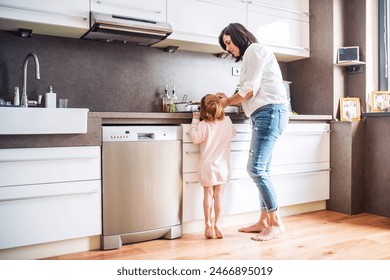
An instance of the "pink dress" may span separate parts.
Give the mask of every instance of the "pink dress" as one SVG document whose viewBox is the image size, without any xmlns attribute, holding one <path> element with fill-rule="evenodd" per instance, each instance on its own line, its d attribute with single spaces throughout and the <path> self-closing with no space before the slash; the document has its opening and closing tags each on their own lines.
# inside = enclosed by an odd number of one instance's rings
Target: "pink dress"
<svg viewBox="0 0 390 280">
<path fill-rule="evenodd" d="M 231 139 L 235 137 L 236 133 L 234 125 L 229 117 L 225 116 L 223 120 L 211 122 L 201 121 L 198 119 L 193 119 L 191 125 L 190 136 L 194 144 L 200 144 L 200 159 L 198 171 L 200 184 L 203 186 L 212 186 L 222 184 L 226 184 L 230 178 L 230 153 Z"/>
</svg>

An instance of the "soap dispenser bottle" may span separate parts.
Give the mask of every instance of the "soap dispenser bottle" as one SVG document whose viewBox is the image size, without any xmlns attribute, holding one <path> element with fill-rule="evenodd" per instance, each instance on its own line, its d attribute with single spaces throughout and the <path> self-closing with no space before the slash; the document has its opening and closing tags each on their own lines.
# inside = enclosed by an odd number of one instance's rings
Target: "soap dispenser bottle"
<svg viewBox="0 0 390 280">
<path fill-rule="evenodd" d="M 52 86 L 49 86 L 49 93 L 48 91 L 45 95 L 45 107 L 48 108 L 56 108 L 56 93 L 53 93 L 53 90 Z"/>
<path fill-rule="evenodd" d="M 19 106 L 20 104 L 19 89 L 19 87 L 15 87 L 14 90 L 14 106 Z"/>
</svg>

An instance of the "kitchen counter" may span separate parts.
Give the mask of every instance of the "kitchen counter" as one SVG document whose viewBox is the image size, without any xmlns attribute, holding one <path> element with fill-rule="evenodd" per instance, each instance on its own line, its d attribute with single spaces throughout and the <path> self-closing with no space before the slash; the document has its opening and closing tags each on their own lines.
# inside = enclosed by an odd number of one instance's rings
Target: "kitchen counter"
<svg viewBox="0 0 390 280">
<path fill-rule="evenodd" d="M 192 113 L 160 113 L 156 112 L 152 113 L 148 112 L 88 112 L 88 130 L 86 134 L 56 135 L 0 135 L 0 148 L 24 148 L 47 147 L 91 146 L 101 145 L 102 141 L 101 130 L 102 125 L 116 125 L 137 124 L 141 125 L 154 124 L 170 124 L 175 125 L 191 123 L 192 117 Z M 332 120 L 332 115 L 294 115 L 290 117 L 290 121 L 298 122 L 301 121 L 305 122 L 312 121 L 328 121 Z M 234 123 L 249 123 L 249 119 L 242 113 L 227 113 Z"/>
<path fill-rule="evenodd" d="M 191 123 L 192 113 L 163 113 L 135 112 L 90 112 L 89 116 L 103 119 L 102 120 L 102 125 L 117 124 L 176 124 Z M 290 121 L 328 121 L 332 120 L 332 115 L 290 115 Z M 245 123 L 249 121 L 249 120 L 244 113 L 227 113 L 226 115 L 230 117 L 234 123 Z"/>
</svg>

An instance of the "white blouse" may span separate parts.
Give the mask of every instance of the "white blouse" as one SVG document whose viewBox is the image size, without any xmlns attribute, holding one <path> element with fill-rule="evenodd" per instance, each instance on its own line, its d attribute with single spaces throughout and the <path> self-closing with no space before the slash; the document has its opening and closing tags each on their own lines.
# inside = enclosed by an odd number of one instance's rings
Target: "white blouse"
<svg viewBox="0 0 390 280">
<path fill-rule="evenodd" d="M 284 86 L 281 71 L 278 63 L 273 53 L 266 48 L 262 43 L 252 43 L 247 49 L 244 54 L 241 67 L 239 96 L 245 97 L 248 92 L 253 91 L 253 97 L 248 100 L 242 101 L 243 109 L 248 118 L 256 109 L 269 104 L 288 104 L 286 89 Z"/>
</svg>

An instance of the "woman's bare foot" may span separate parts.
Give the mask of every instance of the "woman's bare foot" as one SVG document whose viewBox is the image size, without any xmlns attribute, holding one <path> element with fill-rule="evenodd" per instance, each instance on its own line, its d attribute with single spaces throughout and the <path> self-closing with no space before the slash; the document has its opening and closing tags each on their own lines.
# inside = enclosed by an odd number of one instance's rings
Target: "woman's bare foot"
<svg viewBox="0 0 390 280">
<path fill-rule="evenodd" d="M 215 233 L 217 238 L 220 239 L 224 238 L 224 234 L 222 230 L 219 225 L 215 225 L 214 227 Z"/>
<path fill-rule="evenodd" d="M 250 238 L 253 240 L 258 241 L 267 241 L 285 232 L 284 226 L 268 226 L 268 227 L 256 235 Z"/>
<path fill-rule="evenodd" d="M 207 239 L 213 239 L 214 237 L 214 229 L 210 226 L 206 226 L 205 230 L 204 235 L 206 238 Z"/>
<path fill-rule="evenodd" d="M 265 229 L 266 227 L 267 226 L 258 223 L 245 227 L 241 227 L 237 230 L 240 232 L 253 233 L 259 233 Z"/>
</svg>

